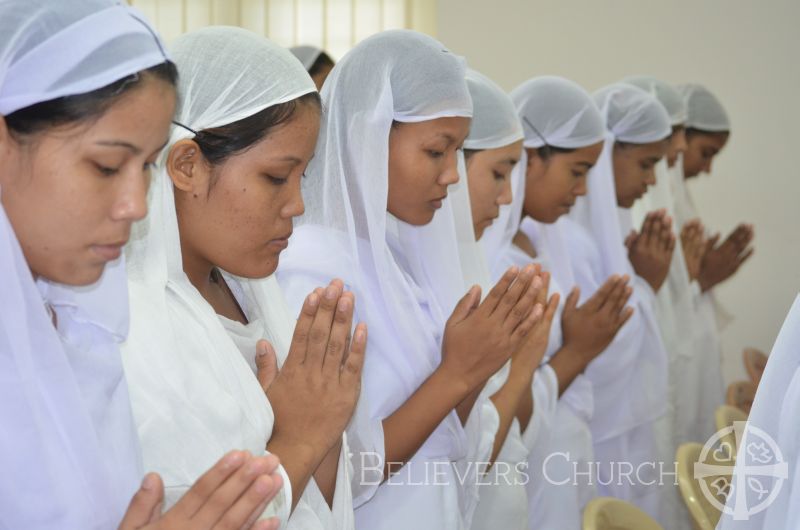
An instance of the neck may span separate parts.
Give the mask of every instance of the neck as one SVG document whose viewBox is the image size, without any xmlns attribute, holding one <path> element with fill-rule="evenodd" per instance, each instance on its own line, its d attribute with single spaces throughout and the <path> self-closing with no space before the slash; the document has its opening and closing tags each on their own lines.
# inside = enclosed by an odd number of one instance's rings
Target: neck
<svg viewBox="0 0 800 530">
<path fill-rule="evenodd" d="M 182 265 L 184 271 L 192 285 L 199 291 L 204 298 L 208 299 L 208 292 L 215 284 L 213 274 L 215 270 L 214 264 L 201 256 L 186 245 L 181 238 Z"/>
</svg>

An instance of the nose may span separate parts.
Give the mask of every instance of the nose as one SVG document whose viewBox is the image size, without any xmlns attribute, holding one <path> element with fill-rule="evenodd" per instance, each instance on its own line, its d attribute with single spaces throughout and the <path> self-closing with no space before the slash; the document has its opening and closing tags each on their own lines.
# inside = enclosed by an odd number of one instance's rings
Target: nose
<svg viewBox="0 0 800 530">
<path fill-rule="evenodd" d="M 301 184 L 300 179 L 297 179 L 297 183 L 292 188 L 288 200 L 281 209 L 280 213 L 282 218 L 289 219 L 300 216 L 304 213 L 305 209 L 301 188 Z"/>
<path fill-rule="evenodd" d="M 497 198 L 496 204 L 500 205 L 506 205 L 511 204 L 513 199 L 510 178 L 506 178 L 503 182 L 500 193 Z"/>
<path fill-rule="evenodd" d="M 572 192 L 575 197 L 584 196 L 587 194 L 587 183 L 585 178 L 582 178 L 573 188 Z"/>
<path fill-rule="evenodd" d="M 656 169 L 652 168 L 646 172 L 645 177 L 645 184 L 649 186 L 655 185 L 656 183 L 656 177 L 655 170 Z"/>
<path fill-rule="evenodd" d="M 134 222 L 142 219 L 146 216 L 147 210 L 147 191 L 149 184 L 149 173 L 132 172 L 129 176 L 119 181 L 122 183 L 115 201 L 112 208 L 111 214 L 112 220 Z"/>
<path fill-rule="evenodd" d="M 443 186 L 455 184 L 458 182 L 460 177 L 458 171 L 458 156 L 457 151 L 454 151 L 452 155 L 448 157 L 447 164 L 443 172 L 438 176 L 437 183 Z"/>
</svg>

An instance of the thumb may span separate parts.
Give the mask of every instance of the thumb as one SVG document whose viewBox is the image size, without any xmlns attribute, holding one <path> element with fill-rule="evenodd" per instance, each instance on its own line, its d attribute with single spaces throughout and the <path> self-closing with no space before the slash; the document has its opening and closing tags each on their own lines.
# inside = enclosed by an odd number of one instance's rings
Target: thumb
<svg viewBox="0 0 800 530">
<path fill-rule="evenodd" d="M 473 285 L 462 299 L 458 303 L 453 311 L 449 320 L 454 323 L 460 322 L 466 319 L 471 313 L 479 305 L 481 290 L 479 286 Z"/>
<path fill-rule="evenodd" d="M 631 231 L 626 238 L 624 243 L 627 249 L 630 251 L 636 239 L 637 235 L 636 231 L 631 230 Z"/>
<path fill-rule="evenodd" d="M 571 291 L 566 299 L 565 304 L 563 311 L 563 315 L 571 314 L 576 309 L 580 294 L 580 289 L 576 285 Z"/>
<path fill-rule="evenodd" d="M 707 243 L 706 241 L 707 246 L 707 250 L 709 250 L 713 249 L 716 245 L 720 238 L 720 234 L 718 231 L 717 233 L 708 238 Z"/>
<path fill-rule="evenodd" d="M 257 342 L 256 349 L 256 355 L 255 359 L 257 370 L 257 378 L 263 390 L 266 392 L 273 382 L 278 374 L 277 357 L 275 350 L 267 340 L 262 339 Z"/>
<path fill-rule="evenodd" d="M 136 530 L 157 521 L 161 515 L 161 510 L 163 505 L 164 493 L 163 483 L 159 475 L 155 473 L 148 473 L 145 477 L 139 489 L 132 499 L 121 523 L 118 530 Z"/>
</svg>

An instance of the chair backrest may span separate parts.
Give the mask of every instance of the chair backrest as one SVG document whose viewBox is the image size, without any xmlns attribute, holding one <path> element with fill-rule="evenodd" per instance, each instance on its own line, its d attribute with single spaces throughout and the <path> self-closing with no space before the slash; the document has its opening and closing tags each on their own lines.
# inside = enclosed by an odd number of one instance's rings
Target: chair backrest
<svg viewBox="0 0 800 530">
<path fill-rule="evenodd" d="M 721 515 L 721 510 L 714 505 L 707 497 L 702 488 L 700 482 L 704 481 L 710 494 L 715 496 L 718 502 L 724 505 L 726 500 L 726 496 L 730 489 L 731 474 L 733 467 L 733 461 L 729 459 L 727 455 L 714 449 L 709 450 L 707 457 L 701 462 L 703 445 L 696 443 L 681 444 L 677 452 L 679 490 L 691 515 L 695 529 L 700 530 L 714 530 Z M 706 467 L 701 464 L 705 464 L 713 467 Z"/>
<path fill-rule="evenodd" d="M 726 403 L 731 406 L 737 407 L 747 414 L 750 412 L 755 396 L 757 388 L 755 384 L 750 381 L 737 381 L 732 383 L 728 386 L 726 398 Z"/>
<path fill-rule="evenodd" d="M 664 530 L 662 526 L 640 509 L 627 502 L 612 497 L 598 497 L 589 502 L 586 506 L 583 513 L 583 530 Z"/>
<path fill-rule="evenodd" d="M 743 351 L 743 359 L 744 365 L 749 377 L 755 385 L 759 384 L 769 357 L 763 352 L 756 348 L 745 348 Z"/>
<path fill-rule="evenodd" d="M 743 429 L 744 422 L 748 420 L 748 415 L 739 408 L 728 405 L 722 405 L 716 409 L 715 416 L 715 420 L 717 432 L 721 431 L 729 427 L 735 427 L 721 436 L 720 443 L 720 447 L 724 450 L 731 460 L 735 460 L 736 454 L 738 449 L 737 445 L 737 433 L 740 437 Z M 740 427 L 739 432 L 736 431 L 737 422 L 743 422 L 738 424 Z"/>
</svg>

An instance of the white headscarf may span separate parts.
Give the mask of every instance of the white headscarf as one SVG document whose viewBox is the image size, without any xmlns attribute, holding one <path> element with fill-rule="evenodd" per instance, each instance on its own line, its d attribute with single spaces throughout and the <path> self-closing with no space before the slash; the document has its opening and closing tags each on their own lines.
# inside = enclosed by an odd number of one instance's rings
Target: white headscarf
<svg viewBox="0 0 800 530">
<path fill-rule="evenodd" d="M 605 133 L 604 123 L 596 107 L 584 89 L 572 81 L 554 76 L 543 76 L 528 80 L 512 91 L 511 96 L 524 129 L 524 148 L 538 148 L 546 145 L 568 149 L 584 147 L 603 141 Z M 520 251 L 511 242 L 520 228 L 525 192 L 525 179 L 527 164 L 527 155 L 523 150 L 522 158 L 512 172 L 512 205 L 501 207 L 500 216 L 484 233 L 481 242 L 488 257 L 493 277 L 498 277 L 510 264 L 509 257 Z M 558 234 L 554 233 L 548 237 L 553 242 L 555 255 L 551 254 L 552 260 L 557 263 L 566 263 L 567 253 Z M 574 284 L 568 266 L 552 271 L 560 284 L 567 288 Z M 530 219 L 534 227 L 541 229 L 542 233 L 558 231 L 557 225 L 545 226 Z"/>
<path fill-rule="evenodd" d="M 137 225 L 127 250 L 131 303 L 131 335 L 122 352 L 131 386 L 131 396 L 146 466 L 162 474 L 167 490 L 167 504 L 173 504 L 221 455 L 234 448 L 263 454 L 273 429 L 273 412 L 253 372 L 255 345 L 250 358 L 244 358 L 213 310 L 184 274 L 172 182 L 163 163 L 177 141 L 195 136 L 193 132 L 226 125 L 316 91 L 309 76 L 287 50 L 254 33 L 235 27 L 208 27 L 178 37 L 171 50 L 181 73 L 176 121 L 188 128 L 174 127 L 150 190 L 148 218 Z M 258 280 L 234 279 L 244 296 L 249 313 L 265 324 L 266 338 L 275 347 L 280 365 L 286 357 L 294 325 L 274 276 Z M 291 502 L 290 483 L 285 479 L 282 496 L 273 501 L 265 515 L 279 515 L 285 522 Z M 302 499 L 291 519 L 294 523 L 302 512 Z"/>
<path fill-rule="evenodd" d="M 316 61 L 323 52 L 320 48 L 308 45 L 301 45 L 299 46 L 295 46 L 290 48 L 291 53 L 298 59 L 306 70 L 309 71 Z"/>
<path fill-rule="evenodd" d="M 684 125 L 688 116 L 686 103 L 680 91 L 671 84 L 663 81 L 652 76 L 644 75 L 636 75 L 624 78 L 622 82 L 635 86 L 645 91 L 653 96 L 663 105 L 669 116 L 671 125 L 674 126 Z"/>
<path fill-rule="evenodd" d="M 365 363 L 362 399 L 347 434 L 357 465 L 371 454 L 384 458 L 382 422 L 410 397 L 439 364 L 445 319 L 466 289 L 461 270 L 450 198 L 427 226 L 412 227 L 387 213 L 389 138 L 392 122 L 421 122 L 443 117 L 472 117 L 472 105 L 465 81 L 465 62 L 431 37 L 407 30 L 384 31 L 361 42 L 336 65 L 322 89 L 325 112 L 316 156 L 308 168 L 304 192 L 307 212 L 300 218 L 289 247 L 280 260 L 279 278 L 292 305 L 299 305 L 306 280 L 317 282 L 340 276 L 355 293 L 357 317 L 369 325 L 369 347 Z M 466 479 L 468 491 L 456 494 L 457 479 L 448 486 L 377 485 L 372 474 L 353 483 L 357 521 L 371 529 L 416 523 L 416 528 L 441 528 L 467 524 L 476 501 L 474 483 Z M 455 412 L 449 414 L 404 469 L 416 482 L 427 461 L 457 461 L 469 452 L 467 437 Z"/>
<path fill-rule="evenodd" d="M 124 265 L 121 261 L 108 265 L 100 281 L 90 287 L 72 288 L 39 279 L 35 282 L 4 210 L 0 206 L 0 270 L 4 271 L 0 291 L 0 422 L 4 433 L 0 438 L 3 472 L 0 476 L 0 528 L 116 529 L 141 478 L 141 460 L 117 344 L 127 335 L 128 313 Z M 166 60 L 160 41 L 137 11 L 105 1 L 69 1 L 57 2 L 31 1 L 0 4 L 0 114 L 6 115 L 20 109 L 55 98 L 90 92 Z M 55 310 L 58 324 L 57 332 L 45 305 Z"/>
<path fill-rule="evenodd" d="M 699 84 L 689 83 L 677 86 L 684 98 L 687 108 L 687 114 L 686 127 L 711 132 L 727 132 L 731 130 L 730 120 L 725 109 L 719 99 L 705 87 Z"/>
<path fill-rule="evenodd" d="M 772 349 L 740 442 L 726 508 L 733 513 L 723 515 L 717 528 L 721 530 L 764 530 L 797 528 L 800 523 L 800 425 L 796 420 L 800 414 L 800 317 L 800 297 L 797 296 L 785 320 Z M 765 440 L 764 433 L 773 439 L 774 445 Z"/>
</svg>

